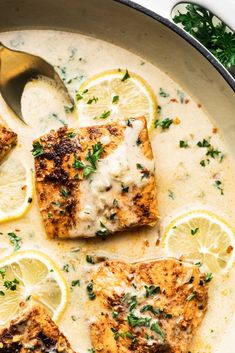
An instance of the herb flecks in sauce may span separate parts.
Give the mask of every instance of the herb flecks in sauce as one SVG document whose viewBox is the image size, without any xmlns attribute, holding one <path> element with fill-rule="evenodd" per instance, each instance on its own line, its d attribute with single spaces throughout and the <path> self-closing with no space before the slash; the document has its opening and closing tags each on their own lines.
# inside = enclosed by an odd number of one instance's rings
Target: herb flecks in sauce
<svg viewBox="0 0 235 353">
<path fill-rule="evenodd" d="M 22 238 L 18 236 L 13 232 L 11 232 L 7 233 L 8 236 L 11 244 L 12 244 L 14 248 L 14 251 L 16 251 L 20 249 L 22 244 Z"/>
<path fill-rule="evenodd" d="M 163 128 L 161 129 L 164 130 L 169 129 L 169 128 L 172 124 L 173 123 L 173 119 L 167 118 L 163 120 L 156 120 L 154 124 L 155 128 L 159 127 Z"/>
</svg>

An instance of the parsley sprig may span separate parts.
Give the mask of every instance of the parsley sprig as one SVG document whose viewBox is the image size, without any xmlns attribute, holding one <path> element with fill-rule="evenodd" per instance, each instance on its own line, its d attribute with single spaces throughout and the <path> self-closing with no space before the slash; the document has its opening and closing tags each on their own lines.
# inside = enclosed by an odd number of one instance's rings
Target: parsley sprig
<svg viewBox="0 0 235 353">
<path fill-rule="evenodd" d="M 203 44 L 208 50 L 212 52 L 222 64 L 228 67 L 235 65 L 235 33 L 229 31 L 226 25 L 221 21 L 214 23 L 214 16 L 211 12 L 196 5 L 189 4 L 186 7 L 187 12 L 184 14 L 180 13 L 174 17 L 174 22 L 182 24 L 184 29 L 188 32 Z"/>
</svg>

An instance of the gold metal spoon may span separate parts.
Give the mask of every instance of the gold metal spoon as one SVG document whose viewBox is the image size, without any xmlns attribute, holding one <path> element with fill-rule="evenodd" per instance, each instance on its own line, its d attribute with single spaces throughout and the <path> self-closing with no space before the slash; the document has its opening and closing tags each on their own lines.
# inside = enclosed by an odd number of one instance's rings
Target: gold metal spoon
<svg viewBox="0 0 235 353">
<path fill-rule="evenodd" d="M 23 52 L 9 49 L 0 42 L 0 93 L 7 104 L 20 120 L 26 124 L 23 118 L 21 108 L 21 98 L 25 86 L 27 82 L 40 76 L 45 76 L 56 81 L 57 87 L 62 90 L 69 102 L 73 104 L 73 100 L 64 84 L 54 69 L 54 67 L 40 57 Z"/>
</svg>

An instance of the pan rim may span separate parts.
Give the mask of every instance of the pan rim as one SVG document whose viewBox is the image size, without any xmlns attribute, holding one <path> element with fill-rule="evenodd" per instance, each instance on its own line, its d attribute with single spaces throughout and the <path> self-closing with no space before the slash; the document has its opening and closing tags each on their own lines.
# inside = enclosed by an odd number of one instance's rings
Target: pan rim
<svg viewBox="0 0 235 353">
<path fill-rule="evenodd" d="M 235 93 L 235 80 L 229 72 L 216 58 L 211 52 L 192 36 L 178 26 L 173 22 L 163 17 L 157 13 L 141 5 L 130 0 L 111 0 L 117 2 L 144 14 L 149 17 L 159 22 L 180 36 L 204 56 L 209 62 L 220 74 L 229 85 Z"/>
</svg>

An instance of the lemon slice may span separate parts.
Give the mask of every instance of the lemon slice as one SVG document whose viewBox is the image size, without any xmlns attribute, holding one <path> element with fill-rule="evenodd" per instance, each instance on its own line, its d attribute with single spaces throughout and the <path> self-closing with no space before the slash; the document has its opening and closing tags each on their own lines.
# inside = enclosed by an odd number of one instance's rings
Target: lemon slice
<svg viewBox="0 0 235 353">
<path fill-rule="evenodd" d="M 68 302 L 68 290 L 66 282 L 62 274 L 53 261 L 41 252 L 27 250 L 29 251 L 20 251 L 0 261 L 0 325 L 4 325 L 24 308 L 35 303 L 42 305 L 53 319 L 53 320 L 57 321 L 63 312 Z"/>
<path fill-rule="evenodd" d="M 165 247 L 169 256 L 177 257 L 178 258 L 182 256 L 186 259 L 191 260 L 203 266 L 201 269 L 215 273 L 222 273 L 228 271 L 232 266 L 234 261 L 235 241 L 233 229 L 224 221 L 214 214 L 206 211 L 192 211 L 176 219 L 168 226 L 163 239 Z"/>
<path fill-rule="evenodd" d="M 32 178 L 31 171 L 25 166 L 23 162 L 15 157 L 12 153 L 8 159 L 3 162 L 0 166 L 0 223 L 3 222 L 18 218 L 25 214 L 29 207 L 32 200 L 33 188 Z"/>
<path fill-rule="evenodd" d="M 103 124 L 119 118 L 126 118 L 144 116 L 147 120 L 149 129 L 153 126 L 153 122 L 156 120 L 157 108 L 157 104 L 155 96 L 150 86 L 138 75 L 131 72 L 117 69 L 117 70 L 106 71 L 92 77 L 82 84 L 76 95 L 77 108 L 80 126 L 85 126 L 97 124 Z"/>
</svg>

